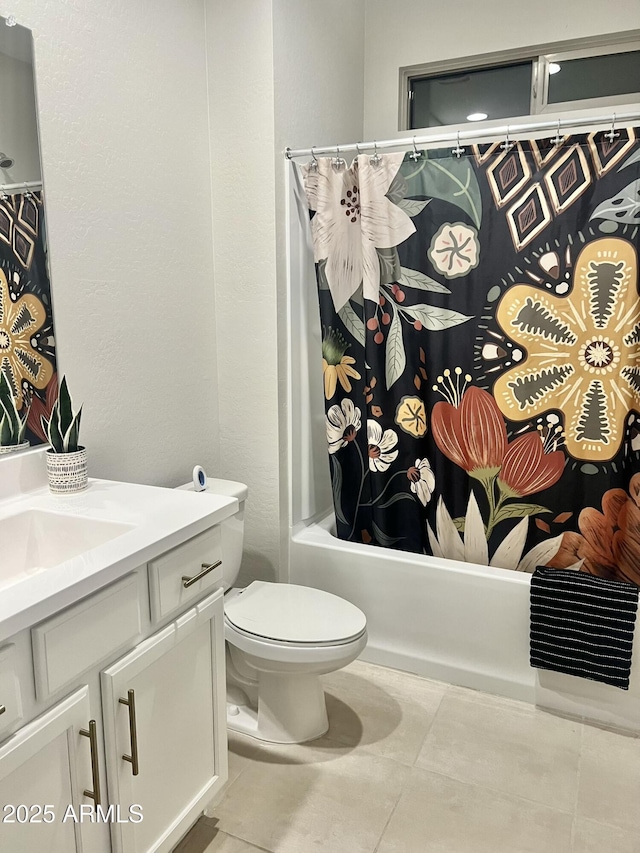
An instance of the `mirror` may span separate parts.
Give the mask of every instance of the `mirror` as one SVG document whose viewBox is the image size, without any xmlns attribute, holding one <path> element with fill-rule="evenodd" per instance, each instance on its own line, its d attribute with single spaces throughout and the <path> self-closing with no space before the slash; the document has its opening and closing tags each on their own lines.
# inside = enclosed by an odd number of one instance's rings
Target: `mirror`
<svg viewBox="0 0 640 853">
<path fill-rule="evenodd" d="M 11 17 L 0 19 L 0 186 L 0 370 L 8 382 L 0 384 L 0 453 L 5 454 L 30 445 L 46 443 L 47 439 L 41 421 L 42 417 L 48 418 L 57 394 L 55 342 L 47 254 L 46 234 L 33 62 L 33 41 L 31 31 L 21 26 Z"/>
</svg>

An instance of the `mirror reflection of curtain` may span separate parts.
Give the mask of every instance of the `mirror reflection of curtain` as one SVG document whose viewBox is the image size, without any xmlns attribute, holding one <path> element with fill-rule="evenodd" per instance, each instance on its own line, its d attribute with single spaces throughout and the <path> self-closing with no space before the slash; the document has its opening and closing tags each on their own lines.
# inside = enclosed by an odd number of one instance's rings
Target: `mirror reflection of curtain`
<svg viewBox="0 0 640 853">
<path fill-rule="evenodd" d="M 41 192 L 24 192 L 0 197 L 0 368 L 6 376 L 14 395 L 19 412 L 22 417 L 28 407 L 27 437 L 33 445 L 47 441 L 40 422 L 41 415 L 48 418 L 57 395 L 55 344 L 45 238 L 43 201 Z"/>
<path fill-rule="evenodd" d="M 628 128 L 611 141 L 605 132 L 547 140 L 470 146 L 460 159 L 445 150 L 412 155 L 358 156 L 350 166 L 325 157 L 300 168 L 311 217 L 323 338 L 322 353 L 327 438 L 338 536 L 345 539 L 527 572 L 539 565 L 578 568 L 600 576 L 640 582 L 640 301 L 638 291 L 638 234 L 640 227 L 640 133 Z"/>
</svg>

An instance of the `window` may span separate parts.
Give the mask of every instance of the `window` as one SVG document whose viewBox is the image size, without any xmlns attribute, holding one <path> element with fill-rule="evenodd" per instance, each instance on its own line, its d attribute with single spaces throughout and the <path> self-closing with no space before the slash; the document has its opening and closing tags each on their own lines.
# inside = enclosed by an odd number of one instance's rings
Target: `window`
<svg viewBox="0 0 640 853">
<path fill-rule="evenodd" d="M 640 31 L 623 35 L 542 46 L 526 49 L 400 69 L 401 98 L 400 105 L 400 130 L 451 125 L 473 121 L 512 118 L 600 106 L 608 108 L 613 106 L 640 102 Z"/>
</svg>

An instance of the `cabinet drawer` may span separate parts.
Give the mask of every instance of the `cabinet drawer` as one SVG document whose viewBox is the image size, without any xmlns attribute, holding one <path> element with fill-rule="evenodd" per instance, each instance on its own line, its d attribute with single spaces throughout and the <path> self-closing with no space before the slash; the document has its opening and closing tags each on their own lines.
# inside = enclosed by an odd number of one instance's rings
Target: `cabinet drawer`
<svg viewBox="0 0 640 853">
<path fill-rule="evenodd" d="M 140 573 L 133 573 L 112 584 L 99 592 L 88 597 L 32 629 L 32 639 L 35 675 L 36 694 L 39 699 L 45 698 L 67 685 L 87 670 L 103 661 L 141 635 L 144 623 Z"/>
<path fill-rule="evenodd" d="M 22 707 L 19 681 L 15 669 L 15 648 L 11 643 L 0 648 L 0 734 L 22 718 Z"/>
<path fill-rule="evenodd" d="M 193 538 L 149 563 L 149 579 L 151 610 L 152 619 L 156 622 L 201 597 L 207 591 L 220 584 L 222 577 L 222 555 L 220 526 L 218 525 Z M 206 567 L 220 563 L 220 565 L 204 574 L 202 579 L 185 588 L 184 578 L 193 578 L 202 573 Z"/>
</svg>

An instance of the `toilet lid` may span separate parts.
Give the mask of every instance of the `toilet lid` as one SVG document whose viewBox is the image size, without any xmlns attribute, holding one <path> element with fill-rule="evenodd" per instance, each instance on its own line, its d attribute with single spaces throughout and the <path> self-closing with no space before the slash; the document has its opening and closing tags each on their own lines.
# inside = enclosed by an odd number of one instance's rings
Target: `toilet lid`
<svg viewBox="0 0 640 853">
<path fill-rule="evenodd" d="M 242 631 L 281 642 L 320 644 L 344 642 L 361 635 L 366 627 L 366 617 L 360 609 L 342 598 L 318 589 L 285 583 L 268 583 L 255 581 L 225 603 L 225 615 L 230 623 Z"/>
</svg>

